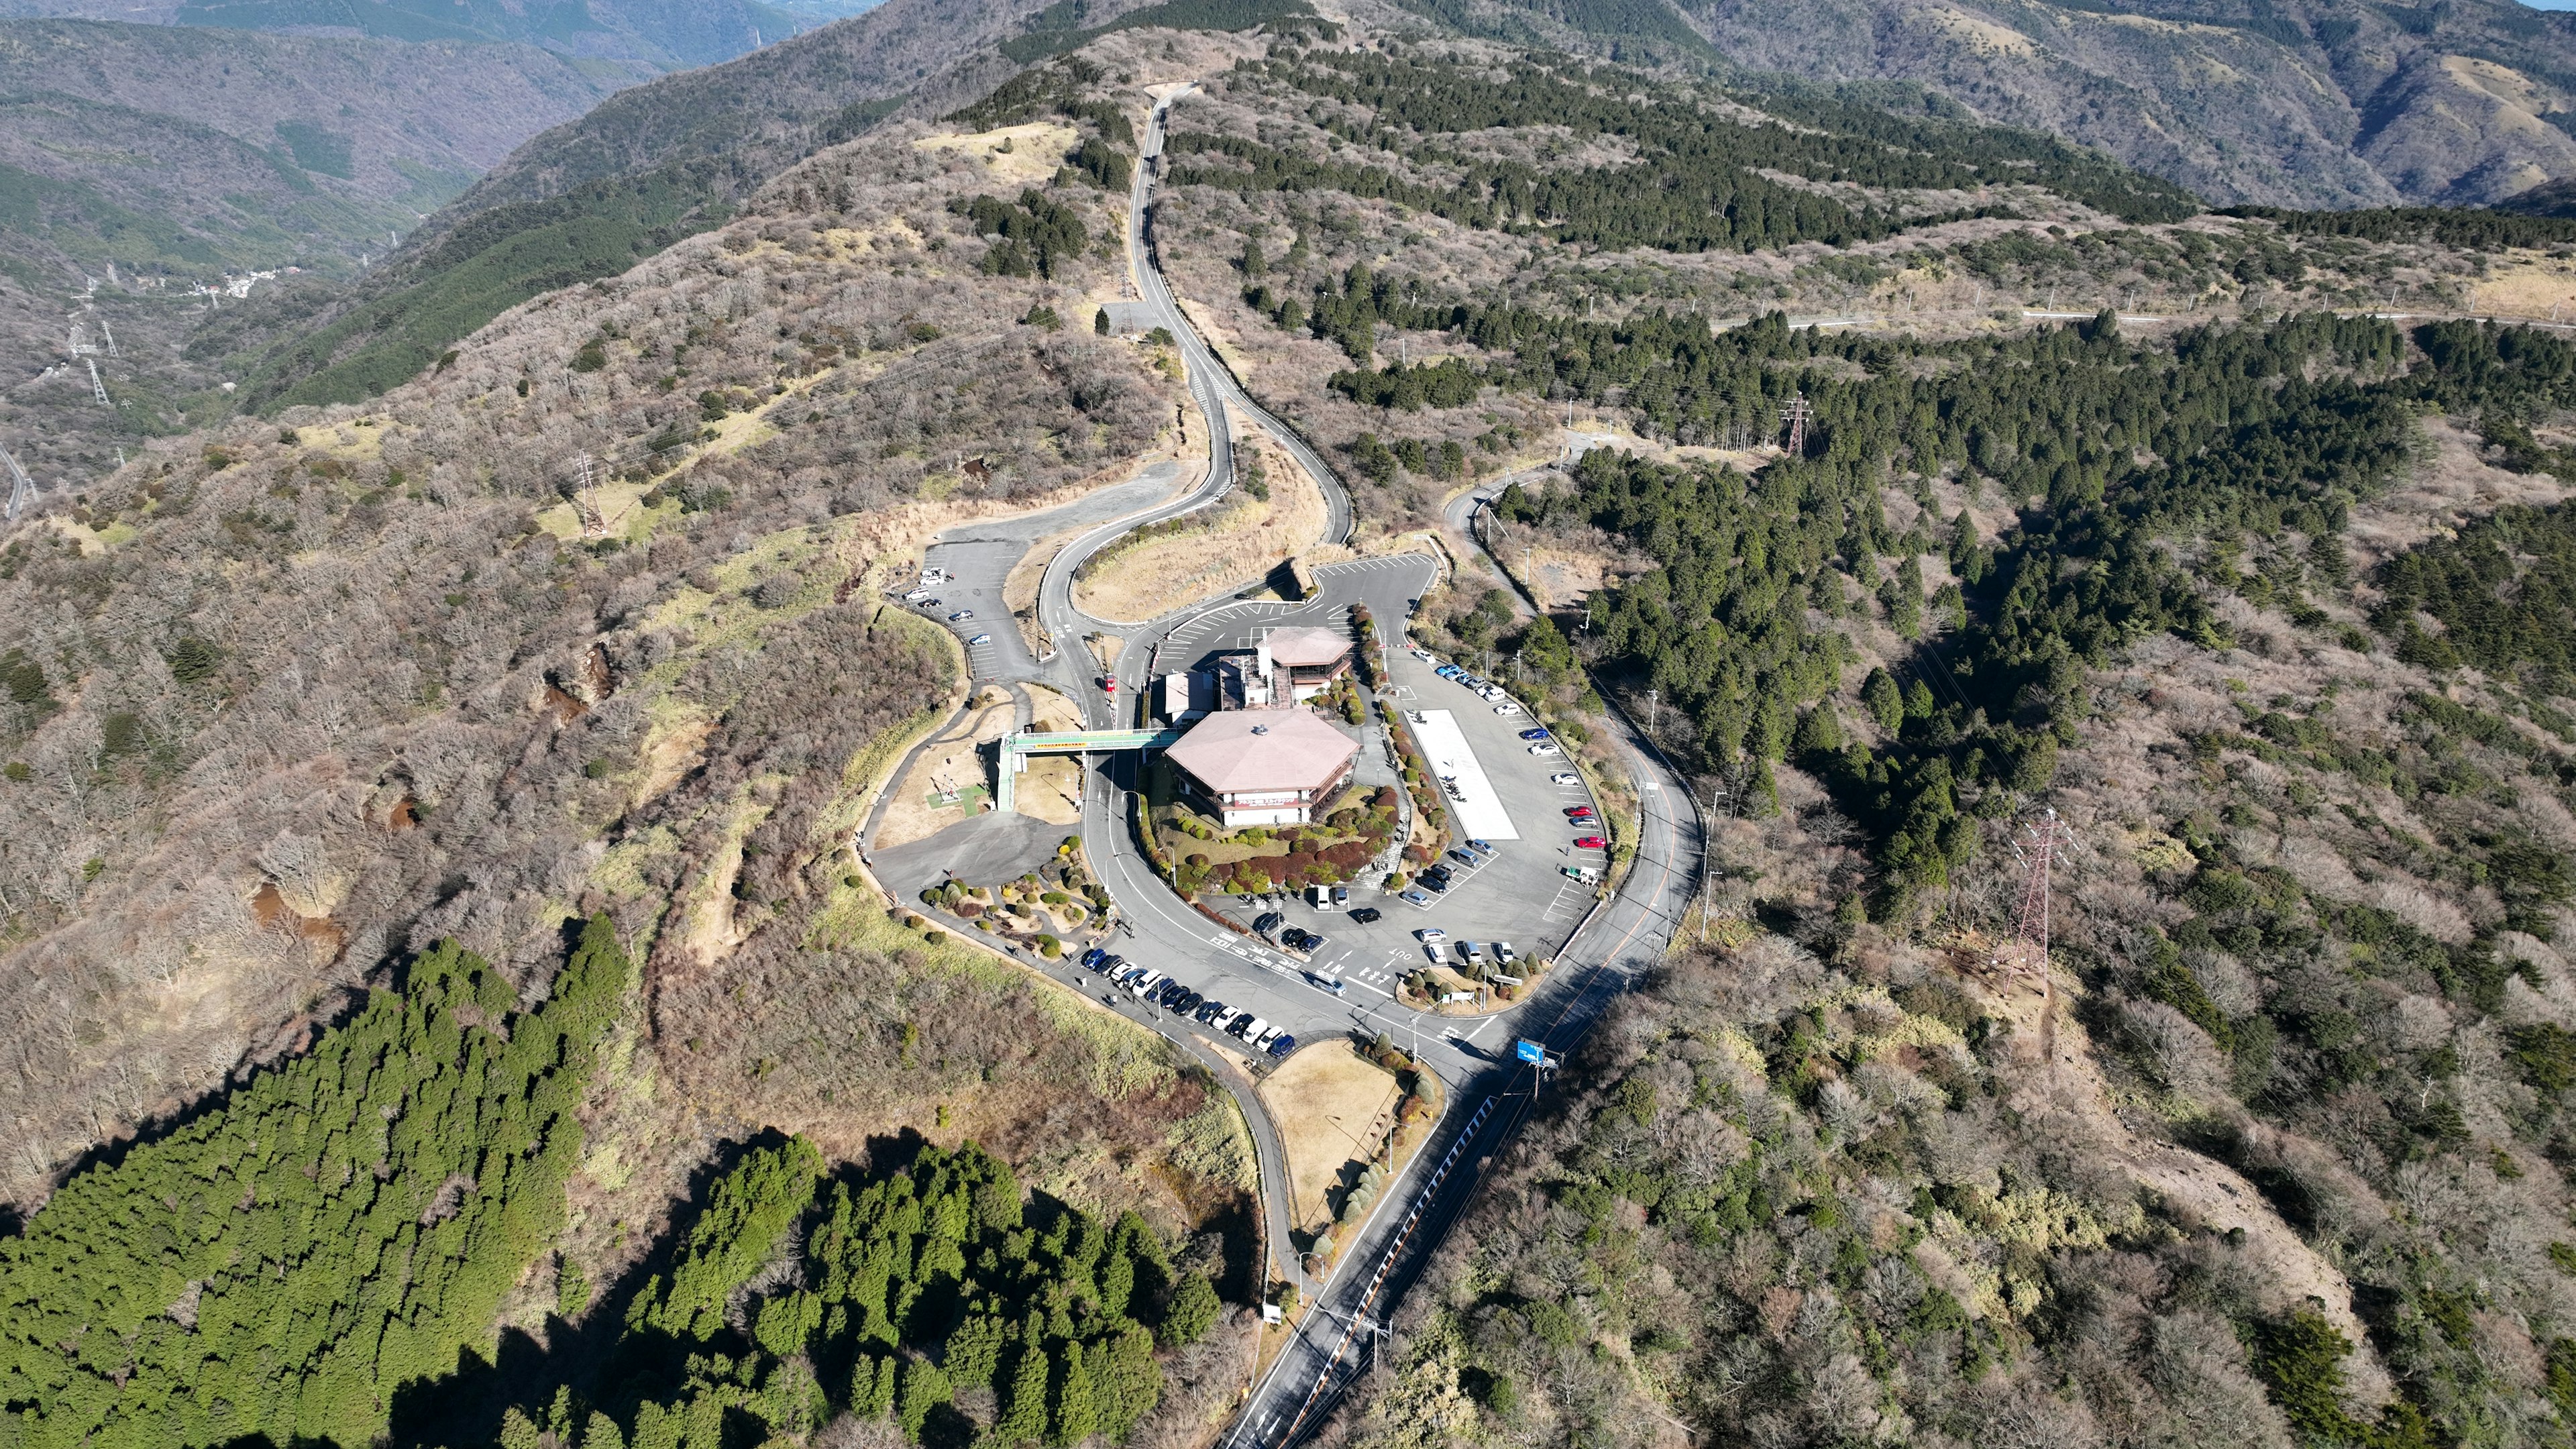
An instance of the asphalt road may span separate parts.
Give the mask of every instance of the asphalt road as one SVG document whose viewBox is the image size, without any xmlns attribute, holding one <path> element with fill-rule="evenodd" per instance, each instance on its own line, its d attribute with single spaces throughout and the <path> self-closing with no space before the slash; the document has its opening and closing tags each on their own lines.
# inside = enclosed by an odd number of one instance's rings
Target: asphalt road
<svg viewBox="0 0 2576 1449">
<path fill-rule="evenodd" d="M 1662 956 L 1700 874 L 1701 829 L 1681 782 L 1624 721 L 1617 740 L 1643 795 L 1639 854 L 1619 894 L 1597 907 L 1557 871 L 1560 864 L 1598 861 L 1574 851 L 1563 808 L 1584 798 L 1550 783 L 1561 763 L 1529 755 L 1511 720 L 1401 650 L 1391 657 L 1389 699 L 1403 708 L 1448 709 L 1520 838 L 1425 911 L 1360 888 L 1352 904 L 1376 904 L 1387 916 L 1373 927 L 1291 906 L 1288 917 L 1334 939 L 1315 961 L 1301 961 L 1211 920 L 1171 893 L 1137 853 L 1128 823 L 1137 762 L 1108 756 L 1088 771 L 1082 829 L 1092 864 L 1117 901 L 1124 926 L 1112 949 L 1307 1038 L 1383 1030 L 1412 1047 L 1445 1085 L 1450 1106 L 1425 1150 L 1383 1194 L 1327 1284 L 1306 1283 L 1287 1233 L 1286 1175 L 1277 1132 L 1252 1085 L 1269 1060 L 1251 1058 L 1240 1043 L 1140 1004 L 1067 963 L 1029 963 L 1148 1025 L 1215 1070 L 1251 1121 L 1261 1174 L 1273 1275 L 1303 1284 L 1315 1306 L 1247 1404 L 1232 1433 L 1236 1446 L 1282 1449 L 1311 1433 L 1367 1360 L 1372 1339 L 1354 1325 L 1382 1322 L 1469 1201 L 1544 1084 L 1514 1057 L 1513 1043 L 1527 1038 L 1559 1057 Z M 994 638 L 971 652 L 979 679 L 1044 682 L 1072 693 L 1095 728 L 1132 721 L 1134 700 L 1150 678 L 1276 624 L 1345 621 L 1350 604 L 1366 603 L 1392 638 L 1439 568 L 1428 554 L 1399 555 L 1319 568 L 1317 599 L 1298 604 L 1240 601 L 1184 610 L 1141 627 L 1090 619 L 1071 605 L 1071 579 L 1081 562 L 1131 528 L 1212 503 L 1234 484 L 1228 414 L 1264 424 L 1318 484 L 1331 509 L 1324 542 L 1346 540 L 1353 522 L 1347 491 L 1300 437 L 1252 401 L 1188 322 L 1153 259 L 1150 206 L 1169 106 L 1186 88 L 1154 109 L 1128 216 L 1139 291 L 1177 341 L 1212 455 L 1207 478 L 1185 498 L 1154 504 L 1146 479 L 1030 520 L 958 530 L 943 539 L 929 562 L 952 571 L 940 612 L 973 606 L 979 618 L 954 627 Z M 1525 956 L 1557 955 L 1526 1001 L 1492 1017 L 1454 1018 L 1406 1011 L 1390 995 L 1394 970 L 1424 958 L 1413 933 L 1429 925 L 1459 936 L 1512 939 Z M 1032 542 L 1099 518 L 1047 565 L 1037 607 L 1058 651 L 1044 662 L 1031 658 L 1001 606 L 1001 582 Z M 1083 635 L 1096 628 L 1121 635 L 1116 693 L 1100 688 Z"/>
</svg>

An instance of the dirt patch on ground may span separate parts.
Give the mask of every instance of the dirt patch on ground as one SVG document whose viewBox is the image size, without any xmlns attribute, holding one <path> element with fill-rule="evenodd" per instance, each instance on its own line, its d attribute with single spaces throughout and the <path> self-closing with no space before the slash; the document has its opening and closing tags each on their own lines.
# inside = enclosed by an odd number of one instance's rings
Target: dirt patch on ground
<svg viewBox="0 0 2576 1449">
<path fill-rule="evenodd" d="M 644 752 L 644 768 L 634 801 L 639 806 L 667 792 L 694 765 L 703 742 L 713 733 L 715 720 L 692 712 L 678 714 L 667 724 L 657 722 L 650 733 Z"/>
<path fill-rule="evenodd" d="M 1014 786 L 1014 807 L 1017 813 L 1055 824 L 1079 825 L 1084 765 L 1078 757 L 1052 756 L 1034 758 Z M 1058 691 L 1036 685 L 1025 686 L 1031 705 L 1030 730 L 1041 732 L 1074 732 L 1084 727 L 1076 704 Z"/>
<path fill-rule="evenodd" d="M 1060 551 L 1087 529 L 1075 528 L 1050 535 L 1037 541 L 1006 576 L 1003 592 L 1004 606 L 1015 616 L 1026 616 L 1034 610 L 1046 570 Z"/>
<path fill-rule="evenodd" d="M 1187 517 L 1173 531 L 1145 538 L 1095 558 L 1075 583 L 1075 606 L 1094 617 L 1106 620 L 1148 620 L 1198 598 L 1259 581 L 1292 556 L 1307 552 L 1323 532 L 1328 516 L 1324 498 L 1311 479 L 1262 433 L 1249 429 L 1237 444 L 1238 485 L 1224 500 Z"/>
<path fill-rule="evenodd" d="M 1290 1177 L 1292 1213 L 1298 1230 L 1321 1230 L 1332 1221 L 1327 1194 L 1340 1184 L 1347 1165 L 1372 1158 L 1383 1141 L 1401 1094 L 1393 1075 L 1358 1056 L 1348 1041 L 1331 1041 L 1300 1050 L 1261 1084 L 1258 1092 L 1280 1129 Z"/>
<path fill-rule="evenodd" d="M 2547 258 L 2525 252 L 2500 263 L 2471 290 L 2471 309 L 2482 314 L 2529 317 L 2550 320 L 2576 320 L 2576 259 Z"/>
<path fill-rule="evenodd" d="M 1531 561 L 1532 582 L 1542 607 L 1553 610 L 1578 604 L 1589 594 L 1602 588 L 1611 562 L 1608 556 L 1585 551 L 1540 547 L 1533 550 Z"/>
<path fill-rule="evenodd" d="M 989 807 L 989 774 L 981 746 L 998 739 L 1011 728 L 1015 712 L 1007 695 L 988 691 L 977 711 L 933 739 L 918 755 L 903 779 L 895 787 L 885 816 L 871 842 L 872 849 L 884 849 L 924 839 Z"/>
</svg>

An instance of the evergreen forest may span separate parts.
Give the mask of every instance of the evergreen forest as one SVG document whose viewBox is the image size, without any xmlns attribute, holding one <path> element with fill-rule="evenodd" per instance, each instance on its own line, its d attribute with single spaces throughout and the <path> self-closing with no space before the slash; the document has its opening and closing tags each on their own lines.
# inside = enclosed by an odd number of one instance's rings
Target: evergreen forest
<svg viewBox="0 0 2576 1449">
<path fill-rule="evenodd" d="M 812 1431 L 843 1410 L 862 1419 L 891 1419 L 910 1440 L 930 1445 L 1119 1443 L 1155 1407 L 1164 1386 L 1157 1351 L 1193 1344 L 1213 1326 L 1221 1305 L 1210 1278 L 1177 1268 L 1134 1212 L 1108 1223 L 1021 1187 L 1008 1166 L 971 1143 L 953 1152 L 914 1140 L 895 1150 L 900 1162 L 883 1171 L 830 1174 L 811 1144 L 795 1139 L 754 1149 L 718 1180 L 667 1271 L 650 1277 L 625 1306 L 622 1332 L 584 1385 L 560 1384 L 551 1399 L 506 1411 L 499 1440 L 511 1449 L 551 1433 L 556 1444 L 589 1449 L 712 1449 Z M 981 1426 L 959 1407 L 966 1396 L 994 1406 Z"/>
<path fill-rule="evenodd" d="M 1617 388 L 1656 425 L 1684 438 L 1765 427 L 1795 395 L 1813 411 L 1802 452 L 1749 476 L 1723 467 L 1663 465 L 1608 451 L 1589 454 L 1566 487 L 1509 491 L 1497 507 L 1506 522 L 1574 518 L 1621 536 L 1662 565 L 1592 607 L 1609 658 L 1691 719 L 1703 765 L 1767 796 L 1770 764 L 1794 757 L 1873 838 L 1884 874 L 1873 911 L 1899 915 L 1977 850 L 1974 817 L 2004 818 L 2050 784 L 2056 753 L 2093 706 L 2086 681 L 2131 642 L 2164 630 L 2218 648 L 2228 641 L 2208 588 L 2258 587 L 2296 601 L 2310 579 L 2351 582 L 2338 537 L 2354 504 L 2378 494 L 2407 464 L 2424 408 L 2486 414 L 2493 425 L 2576 397 L 2576 348 L 2542 333 L 2461 323 L 2427 324 L 2408 339 L 2386 322 L 2305 314 L 2192 330 L 2165 347 L 2124 340 L 2114 319 L 2002 338 L 1933 343 L 1791 330 L 1778 314 L 1716 336 L 1687 316 L 1594 324 L 1509 308 L 1402 304 L 1387 283 L 1356 274 L 1318 301 L 1317 326 L 1366 330 L 1381 315 L 1510 348 L 1484 381 L 1598 398 Z M 1834 621 L 1876 599 L 1916 652 L 1861 690 L 1876 727 L 1867 743 L 1824 701 L 1853 655 Z M 2543 524 L 2514 514 L 2486 522 L 2448 551 L 2397 564 L 2388 628 L 2403 629 L 2403 589 L 2443 590 L 2430 607 L 2469 610 L 2450 574 L 2477 574 L 2481 537 Z M 2559 564 L 2543 563 L 2510 605 L 2488 593 L 2494 625 L 2465 627 L 2463 647 L 2547 651 L 2547 628 Z M 1470 402 L 1457 360 L 1339 377 L 1347 392 L 1392 408 Z M 1932 480 L 1955 476 L 2015 509 L 2018 525 L 1988 541 L 1967 518 L 1933 516 Z M 1927 511 L 1903 532 L 1887 525 L 1881 489 L 1908 489 Z M 1934 557 L 1950 580 L 1927 589 L 1924 561 Z M 2253 586 L 2237 564 L 2249 551 L 2262 559 Z"/>
<path fill-rule="evenodd" d="M 544 1003 L 528 1008 L 487 964 L 447 943 L 426 953 L 308 1053 L 257 1077 L 168 1134 L 102 1160 L 67 1183 L 18 1235 L 0 1240 L 0 1445 L 189 1446 L 244 1442 L 365 1444 L 387 1431 L 396 1391 L 458 1370 L 461 1355 L 489 1352 L 500 1302 L 562 1228 L 565 1181 L 580 1161 L 584 1132 L 575 1115 L 633 972 L 605 917 L 590 920 Z"/>
<path fill-rule="evenodd" d="M 1178 130 L 1168 139 L 1173 183 L 1251 191 L 1327 191 L 1388 200 L 1474 228 L 1515 231 L 1606 249 L 1646 247 L 1675 252 L 1756 251 L 1811 240 L 1846 246 L 1933 221 L 2013 213 L 2001 199 L 1908 212 L 1876 202 L 1853 206 L 1816 188 L 1789 185 L 1761 173 L 1784 172 L 1807 181 L 1906 191 L 1971 194 L 1996 185 L 2035 184 L 2133 222 L 2175 220 L 2199 209 L 2181 189 L 2034 133 L 1916 118 L 1816 98 L 1730 97 L 1732 110 L 1697 92 L 1637 95 L 1633 75 L 1518 59 L 1500 80 L 1482 68 L 1426 57 L 1317 51 L 1293 58 L 1246 63 L 1236 84 L 1268 84 L 1343 143 L 1400 160 L 1400 168 L 1323 158 L 1236 136 Z M 1564 128 L 1575 142 L 1614 144 L 1634 155 L 1629 164 L 1545 166 L 1481 155 L 1464 133 L 1534 127 Z M 1776 118 L 1746 113 L 1746 105 L 1782 108 Z"/>
</svg>

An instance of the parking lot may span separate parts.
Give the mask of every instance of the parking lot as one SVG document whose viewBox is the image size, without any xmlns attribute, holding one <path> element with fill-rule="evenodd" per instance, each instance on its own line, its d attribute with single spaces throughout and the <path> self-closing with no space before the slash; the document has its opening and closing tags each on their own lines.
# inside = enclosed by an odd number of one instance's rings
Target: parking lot
<svg viewBox="0 0 2576 1449">
<path fill-rule="evenodd" d="M 1275 910 L 1287 925 L 1323 935 L 1322 948 L 1292 955 L 1255 940 L 1229 952 L 1239 960 L 1270 958 L 1287 977 L 1320 991 L 1341 982 L 1344 1000 L 1387 1006 L 1401 977 L 1435 959 L 1416 934 L 1429 927 L 1446 935 L 1435 957 L 1444 965 L 1460 966 L 1459 944 L 1509 942 L 1524 964 L 1553 955 L 1594 903 L 1594 885 L 1567 875 L 1567 868 L 1599 870 L 1607 856 L 1571 843 L 1595 829 L 1566 819 L 1563 811 L 1592 803 L 1583 785 L 1554 783 L 1571 769 L 1561 757 L 1532 756 L 1518 733 L 1534 726 L 1526 715 L 1502 715 L 1465 685 L 1438 677 L 1434 665 L 1408 653 L 1394 655 L 1391 681 L 1380 695 L 1395 707 L 1426 718 L 1414 728 L 1437 772 L 1456 775 L 1461 795 L 1448 801 L 1465 838 L 1493 845 L 1493 855 L 1472 864 L 1452 859 L 1450 888 L 1415 903 L 1367 878 L 1352 883 L 1350 905 L 1379 910 L 1381 919 L 1365 923 L 1342 911 L 1319 910 L 1299 899 L 1229 900 L 1219 908 L 1248 927 Z"/>
<path fill-rule="evenodd" d="M 1134 789 L 1133 761 L 1094 760 L 1085 834 L 1098 868 L 1135 928 L 1108 943 L 1126 962 L 1176 976 L 1182 989 L 1244 1009 L 1308 1042 L 1336 1033 L 1385 1031 L 1428 1048 L 1443 1042 L 1468 1057 L 1498 1062 L 1512 1050 L 1508 1033 L 1494 1017 L 1419 1015 L 1393 1001 L 1399 980 L 1432 959 L 1414 932 L 1433 927 L 1444 933 L 1439 960 L 1455 968 L 1459 942 L 1509 942 L 1522 963 L 1511 974 L 1529 976 L 1531 963 L 1554 956 L 1592 907 L 1595 887 L 1564 872 L 1602 864 L 1602 853 L 1575 848 L 1578 830 L 1561 812 L 1590 802 L 1585 787 L 1554 782 L 1569 769 L 1563 759 L 1533 756 L 1518 732 L 1534 726 L 1528 716 L 1496 715 L 1494 706 L 1411 653 L 1398 651 L 1378 696 L 1393 709 L 1445 712 L 1453 735 L 1441 752 L 1461 764 L 1462 792 L 1488 802 L 1459 817 L 1491 832 L 1467 834 L 1497 848 L 1491 859 L 1455 867 L 1449 888 L 1418 906 L 1383 888 L 1384 875 L 1365 870 L 1349 883 L 1348 910 L 1318 909 L 1301 899 L 1216 897 L 1205 904 L 1242 928 L 1230 931 L 1175 897 L 1136 851 L 1122 789 Z M 1263 628 L 1338 620 L 1351 603 L 1366 603 L 1383 625 L 1395 626 L 1431 580 L 1431 564 L 1418 554 L 1327 565 L 1317 570 L 1323 596 L 1301 604 L 1229 601 L 1129 640 L 1121 671 L 1131 685 L 1142 684 L 1154 656 L 1160 669 L 1178 668 L 1216 649 L 1249 646 Z M 1080 973 L 1088 993 L 1243 1054 L 1247 1047 L 1208 1023 L 1172 1021 L 1166 1006 L 1140 1001 L 1099 975 Z M 1373 746 L 1360 759 L 1362 777 L 1392 773 L 1390 759 Z M 1285 927 L 1311 931 L 1324 939 L 1310 951 L 1285 948 Z M 1255 922 L 1274 912 L 1281 918 L 1267 936 L 1252 933 Z"/>
</svg>

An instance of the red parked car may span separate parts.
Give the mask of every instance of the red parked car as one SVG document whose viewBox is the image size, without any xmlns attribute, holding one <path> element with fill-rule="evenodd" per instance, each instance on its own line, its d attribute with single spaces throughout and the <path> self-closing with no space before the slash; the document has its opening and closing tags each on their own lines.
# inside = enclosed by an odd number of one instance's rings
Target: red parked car
<svg viewBox="0 0 2576 1449">
<path fill-rule="evenodd" d="M 1587 820 L 1596 818 L 1594 809 L 1586 804 L 1567 808 L 1563 812 L 1567 818 L 1575 820 Z"/>
<path fill-rule="evenodd" d="M 1575 838 L 1572 845 L 1581 849 L 1604 850 L 1608 848 L 1608 841 L 1604 837 L 1596 835 L 1589 835 Z"/>
</svg>

